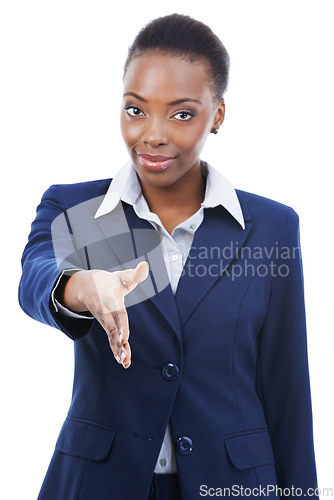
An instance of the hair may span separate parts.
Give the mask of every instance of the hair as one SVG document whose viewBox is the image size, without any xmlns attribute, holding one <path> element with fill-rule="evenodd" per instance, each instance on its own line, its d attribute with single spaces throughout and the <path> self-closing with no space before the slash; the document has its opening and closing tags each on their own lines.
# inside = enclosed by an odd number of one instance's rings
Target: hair
<svg viewBox="0 0 334 500">
<path fill-rule="evenodd" d="M 221 41 L 207 25 L 189 16 L 174 13 L 166 16 L 157 18 L 151 21 L 145 26 L 141 30 L 130 47 L 128 53 L 124 68 L 124 76 L 132 59 L 140 56 L 144 53 L 149 51 L 162 52 L 183 57 L 191 61 L 204 58 L 208 64 L 211 71 L 211 80 L 215 97 L 220 100 L 226 90 L 228 82 L 230 59 L 227 51 Z"/>
</svg>

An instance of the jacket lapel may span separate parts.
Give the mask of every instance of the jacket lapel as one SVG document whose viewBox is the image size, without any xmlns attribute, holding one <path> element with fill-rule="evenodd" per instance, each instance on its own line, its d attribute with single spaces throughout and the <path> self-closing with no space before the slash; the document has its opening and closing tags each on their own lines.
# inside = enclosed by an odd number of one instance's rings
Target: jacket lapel
<svg viewBox="0 0 334 500">
<path fill-rule="evenodd" d="M 105 241 L 109 246 L 108 258 L 111 265 L 107 267 L 109 268 L 113 267 L 112 264 L 116 267 L 117 265 L 125 269 L 130 267 L 128 263 L 135 260 L 136 256 L 132 244 L 131 235 L 127 220 L 121 202 L 110 212 L 97 218 L 96 222 L 103 235 Z"/>
<path fill-rule="evenodd" d="M 150 290 L 149 296 L 147 296 L 169 324 L 175 332 L 181 341 L 181 329 L 179 316 L 174 295 L 170 286 L 168 274 L 165 265 L 161 247 L 161 236 L 152 226 L 149 222 L 138 217 L 130 205 L 123 203 L 124 213 L 126 217 L 131 237 L 131 245 L 134 250 L 135 256 L 138 262 L 145 260 L 149 263 L 151 280 L 146 280 L 137 286 L 136 288 L 130 295 L 144 289 L 149 283 L 153 283 L 154 291 Z"/>
<path fill-rule="evenodd" d="M 202 223 L 196 231 L 192 246 L 181 277 L 178 286 L 175 297 L 182 325 L 185 323 L 194 310 L 216 282 L 229 267 L 237 256 L 240 249 L 251 231 L 252 226 L 247 214 L 244 210 L 244 217 L 246 226 L 244 230 L 239 224 L 221 205 L 215 208 L 205 209 L 205 215 Z"/>
<path fill-rule="evenodd" d="M 160 234 L 155 231 L 149 222 L 138 217 L 131 206 L 125 203 L 120 204 L 114 211 L 97 219 L 98 224 L 110 246 L 117 263 L 125 269 L 136 266 L 141 260 L 148 260 L 150 267 L 150 278 L 139 284 L 133 292 L 126 297 L 126 307 L 149 299 L 160 312 L 181 340 L 181 327 L 187 320 L 194 310 L 216 282 L 229 267 L 237 256 L 240 249 L 246 240 L 252 228 L 246 207 L 242 206 L 246 226 L 243 230 L 238 222 L 221 206 L 210 209 L 205 209 L 205 215 L 202 223 L 197 230 L 179 282 L 175 297 L 172 292 L 160 245 Z"/>
</svg>

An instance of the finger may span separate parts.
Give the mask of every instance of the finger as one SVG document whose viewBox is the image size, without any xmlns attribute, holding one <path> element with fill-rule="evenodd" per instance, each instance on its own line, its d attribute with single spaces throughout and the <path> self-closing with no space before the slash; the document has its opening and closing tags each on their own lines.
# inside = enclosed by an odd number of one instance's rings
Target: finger
<svg viewBox="0 0 334 500">
<path fill-rule="evenodd" d="M 119 332 L 119 338 L 124 350 L 122 351 L 121 356 L 121 361 L 124 368 L 128 368 L 131 363 L 131 352 L 130 345 L 128 341 L 129 337 L 129 330 L 128 317 L 125 307 L 123 310 L 115 312 L 113 315 L 114 320 Z M 125 351 L 125 356 L 124 354 Z"/>
<path fill-rule="evenodd" d="M 119 330 L 115 321 L 112 314 L 105 315 L 101 315 L 100 317 L 96 317 L 104 329 L 107 335 L 110 347 L 112 351 L 114 356 L 118 363 L 122 363 L 126 356 L 127 352 L 120 340 Z"/>
<path fill-rule="evenodd" d="M 130 344 L 128 343 L 123 346 L 126 352 L 126 355 L 122 363 L 123 367 L 127 369 L 131 364 L 131 351 Z"/>
<path fill-rule="evenodd" d="M 128 342 L 129 336 L 129 325 L 127 312 L 125 308 L 121 309 L 121 310 L 113 312 L 113 318 L 116 325 L 118 329 L 120 343 L 124 345 Z"/>
</svg>

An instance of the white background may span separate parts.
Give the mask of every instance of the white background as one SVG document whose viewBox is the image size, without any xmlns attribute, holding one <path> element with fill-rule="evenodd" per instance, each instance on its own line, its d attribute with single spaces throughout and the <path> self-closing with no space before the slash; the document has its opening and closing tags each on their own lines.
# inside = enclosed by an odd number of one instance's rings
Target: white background
<svg viewBox="0 0 334 500">
<path fill-rule="evenodd" d="M 20 259 L 41 194 L 52 184 L 111 177 L 128 158 L 118 129 L 122 87 L 122 69 L 128 48 L 140 27 L 155 17 L 174 12 L 189 14 L 209 24 L 226 45 L 231 57 L 231 73 L 229 89 L 226 95 L 226 120 L 218 136 L 210 136 L 202 156 L 225 174 L 236 187 L 275 199 L 292 206 L 300 215 L 306 294 L 310 370 L 312 385 L 315 444 L 320 487 L 334 488 L 333 469 L 333 293 L 333 256 L 332 190 L 334 101 L 333 52 L 334 46 L 332 0 L 318 0 L 238 0 L 202 2 L 187 1 L 147 2 L 7 0 L 2 2 L 0 16 L 1 77 L 0 81 L 1 159 L 1 295 L 2 315 L 1 340 L 1 470 L 0 497 L 6 500 L 32 500 L 36 498 L 54 448 L 54 444 L 70 403 L 73 368 L 73 344 L 63 334 L 29 318 L 20 310 L 17 301 L 17 288 L 20 275 Z"/>
</svg>

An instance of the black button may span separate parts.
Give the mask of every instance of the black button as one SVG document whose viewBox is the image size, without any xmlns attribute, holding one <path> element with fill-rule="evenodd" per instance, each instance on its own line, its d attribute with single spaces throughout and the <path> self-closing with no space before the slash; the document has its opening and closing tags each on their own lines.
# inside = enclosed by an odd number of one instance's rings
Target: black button
<svg viewBox="0 0 334 500">
<path fill-rule="evenodd" d="M 193 444 L 191 439 L 188 437 L 184 436 L 179 438 L 178 438 L 176 442 L 176 446 L 178 453 L 182 455 L 186 455 L 190 453 L 191 452 L 193 448 Z"/>
<path fill-rule="evenodd" d="M 170 363 L 169 362 L 162 370 L 162 374 L 165 379 L 169 381 L 173 381 L 178 378 L 179 374 L 179 369 L 177 365 Z"/>
</svg>

